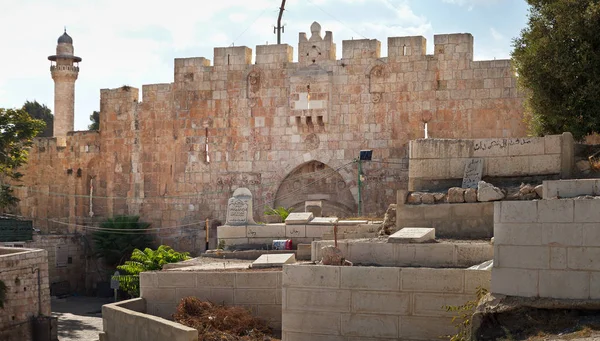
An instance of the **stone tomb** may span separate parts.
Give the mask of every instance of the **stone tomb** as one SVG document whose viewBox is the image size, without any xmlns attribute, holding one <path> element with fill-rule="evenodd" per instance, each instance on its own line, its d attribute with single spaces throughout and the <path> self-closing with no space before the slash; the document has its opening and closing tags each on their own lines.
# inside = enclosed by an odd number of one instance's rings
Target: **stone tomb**
<svg viewBox="0 0 600 341">
<path fill-rule="evenodd" d="M 310 221 L 313 220 L 314 216 L 312 212 L 298 212 L 296 213 L 290 213 L 286 219 L 285 220 L 286 225 L 295 224 L 306 224 Z"/>
<path fill-rule="evenodd" d="M 253 218 L 252 194 L 248 188 L 238 188 L 233 192 L 233 197 L 229 199 L 227 208 L 226 225 L 233 226 L 237 226 L 256 225 Z"/>
<path fill-rule="evenodd" d="M 435 240 L 435 228 L 405 227 L 388 237 L 388 243 L 424 243 L 429 242 Z"/>
<path fill-rule="evenodd" d="M 262 268 L 277 267 L 281 267 L 285 264 L 292 264 L 296 262 L 295 253 L 289 253 L 287 254 L 263 254 L 251 264 L 251 268 Z"/>
</svg>

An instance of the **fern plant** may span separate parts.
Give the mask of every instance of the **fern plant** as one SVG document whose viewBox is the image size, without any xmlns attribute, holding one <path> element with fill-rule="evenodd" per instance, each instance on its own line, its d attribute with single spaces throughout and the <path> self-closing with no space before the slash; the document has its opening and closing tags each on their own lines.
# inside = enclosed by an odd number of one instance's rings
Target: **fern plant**
<svg viewBox="0 0 600 341">
<path fill-rule="evenodd" d="M 476 292 L 476 299 L 469 301 L 462 305 L 458 306 L 443 306 L 442 308 L 449 312 L 454 312 L 456 315 L 452 317 L 452 322 L 457 330 L 457 334 L 446 336 L 451 341 L 464 341 L 471 340 L 471 334 L 470 336 L 472 317 L 474 311 L 482 297 L 488 293 L 487 289 L 481 287 L 477 287 Z"/>
<path fill-rule="evenodd" d="M 154 271 L 161 270 L 165 264 L 179 262 L 190 258 L 188 252 L 177 252 L 168 246 L 162 245 L 155 250 L 147 248 L 142 251 L 138 249 L 133 250 L 130 260 L 126 262 L 122 265 L 116 267 L 125 274 L 118 276 L 113 276 L 113 279 L 119 280 L 120 289 L 125 291 L 130 295 L 134 297 L 139 297 L 139 273 L 147 271 Z"/>
<path fill-rule="evenodd" d="M 283 207 L 271 208 L 267 206 L 265 209 L 264 214 L 267 215 L 276 215 L 280 216 L 282 221 L 286 221 L 285 220 L 293 210 L 293 208 L 287 208 L 287 209 Z"/>
</svg>

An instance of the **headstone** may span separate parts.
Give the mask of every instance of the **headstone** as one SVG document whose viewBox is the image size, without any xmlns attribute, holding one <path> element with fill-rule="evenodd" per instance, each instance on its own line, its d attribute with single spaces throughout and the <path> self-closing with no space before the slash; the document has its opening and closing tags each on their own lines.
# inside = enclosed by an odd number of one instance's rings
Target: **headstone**
<svg viewBox="0 0 600 341">
<path fill-rule="evenodd" d="M 312 212 L 298 212 L 294 213 L 294 212 L 289 214 L 285 221 L 286 224 L 305 224 L 312 220 L 314 216 Z"/>
<path fill-rule="evenodd" d="M 233 226 L 250 225 L 254 225 L 256 224 L 253 219 L 252 194 L 247 188 L 238 188 L 233 192 L 233 197 L 229 199 L 227 210 L 226 225 Z"/>
<path fill-rule="evenodd" d="M 333 225 L 337 223 L 338 222 L 338 218 L 336 217 L 317 217 L 313 219 L 307 224 L 312 225 Z"/>
<path fill-rule="evenodd" d="M 473 159 L 468 159 L 465 165 L 462 186 L 462 188 L 477 188 L 478 182 L 482 180 L 483 166 L 483 158 L 471 158 Z"/>
<path fill-rule="evenodd" d="M 322 201 L 318 201 L 312 200 L 314 201 L 305 201 L 305 212 L 312 212 L 315 218 L 316 217 L 321 217 L 322 215 Z"/>
<path fill-rule="evenodd" d="M 285 264 L 291 264 L 296 263 L 295 254 L 291 253 L 287 254 L 263 254 L 251 264 L 251 268 L 262 268 L 277 267 L 281 267 Z"/>
<path fill-rule="evenodd" d="M 435 230 L 436 229 L 432 228 L 406 227 L 391 235 L 388 239 L 388 243 L 422 243 L 429 242 L 435 240 Z"/>
</svg>

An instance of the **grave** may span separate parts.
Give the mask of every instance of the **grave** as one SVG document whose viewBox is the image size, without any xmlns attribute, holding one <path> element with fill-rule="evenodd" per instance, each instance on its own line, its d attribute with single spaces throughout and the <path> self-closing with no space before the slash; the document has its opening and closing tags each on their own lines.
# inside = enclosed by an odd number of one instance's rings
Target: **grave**
<svg viewBox="0 0 600 341">
<path fill-rule="evenodd" d="M 406 227 L 393 234 L 388 238 L 388 243 L 424 243 L 429 242 L 435 240 L 435 229 L 433 228 Z"/>
<path fill-rule="evenodd" d="M 295 253 L 288 253 L 286 254 L 263 254 L 250 265 L 251 268 L 264 268 L 277 267 L 281 267 L 285 264 L 292 264 L 296 262 Z"/>
<path fill-rule="evenodd" d="M 253 218 L 252 194 L 248 188 L 237 188 L 234 192 L 232 197 L 228 201 L 226 221 L 225 225 L 234 226 L 256 225 Z"/>
<path fill-rule="evenodd" d="M 467 160 L 465 166 L 462 184 L 461 188 L 477 188 L 478 182 L 481 181 L 483 172 L 483 158 L 472 158 Z"/>
<path fill-rule="evenodd" d="M 312 212 L 298 212 L 296 213 L 290 213 L 288 216 L 285 220 L 286 225 L 293 224 L 306 224 L 310 221 L 313 220 L 314 216 Z"/>
<path fill-rule="evenodd" d="M 338 222 L 338 218 L 336 217 L 317 217 L 308 222 L 309 225 L 333 225 L 337 223 Z"/>
</svg>

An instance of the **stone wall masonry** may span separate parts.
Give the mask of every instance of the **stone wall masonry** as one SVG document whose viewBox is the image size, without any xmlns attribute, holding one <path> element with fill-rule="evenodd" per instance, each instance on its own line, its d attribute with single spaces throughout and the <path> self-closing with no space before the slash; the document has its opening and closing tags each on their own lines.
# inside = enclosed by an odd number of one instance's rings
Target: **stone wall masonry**
<svg viewBox="0 0 600 341">
<path fill-rule="evenodd" d="M 600 195 L 600 180 L 596 179 L 576 179 L 574 180 L 566 180 L 544 181 L 543 184 L 543 199 L 564 198 L 569 198 L 588 195 L 592 196 L 596 196 Z"/>
<path fill-rule="evenodd" d="M 301 243 L 309 243 L 314 240 L 321 240 L 324 234 L 331 234 L 333 231 L 333 225 L 318 225 L 308 224 L 288 225 L 282 223 L 278 224 L 257 225 L 237 226 L 228 226 L 226 225 L 217 227 L 218 240 L 223 240 L 225 244 L 230 246 L 243 245 L 266 245 L 271 246 L 273 240 L 282 239 L 291 239 L 294 246 Z"/>
<path fill-rule="evenodd" d="M 472 158 L 480 158 L 484 159 L 483 177 L 493 178 L 498 177 L 517 177 L 548 176 L 557 175 L 563 178 L 570 178 L 573 165 L 573 153 L 574 143 L 571 133 L 564 133 L 560 135 L 554 135 L 536 138 L 509 138 L 461 140 L 431 139 L 422 139 L 410 141 L 409 148 L 409 190 L 413 191 L 428 190 L 460 186 L 466 162 Z"/>
<path fill-rule="evenodd" d="M 341 341 L 352 340 L 437 340 L 441 337 L 453 333 L 452 315 L 441 308 L 445 305 L 460 305 L 474 298 L 477 287 L 489 288 L 490 278 L 490 271 L 458 269 L 400 268 L 376 267 L 346 267 L 303 265 L 285 265 L 283 271 L 283 300 L 282 329 L 284 341 L 325 340 Z"/>
<path fill-rule="evenodd" d="M 356 264 L 366 265 L 373 264 L 385 266 L 407 267 L 412 266 L 437 268 L 460 267 L 469 267 L 493 259 L 493 246 L 487 242 L 435 243 L 413 244 L 403 244 L 380 242 L 352 240 L 338 240 L 338 247 L 342 252 L 346 259 Z M 311 261 L 321 261 L 321 247 L 334 245 L 333 241 L 313 241 L 311 248 Z"/>
<path fill-rule="evenodd" d="M 160 341 L 168 340 L 173 341 L 198 341 L 198 330 L 152 315 L 146 314 L 147 301 L 143 298 L 132 299 L 102 306 L 103 330 L 100 334 L 100 341 L 129 341 L 133 340 Z"/>
<path fill-rule="evenodd" d="M 157 80 L 157 84 L 142 85 L 142 93 L 132 86 L 100 90 L 100 132 L 67 135 L 66 147 L 56 147 L 56 139 L 43 139 L 31 151 L 22 185 L 29 189 L 18 193 L 21 199 L 17 213 L 34 220 L 34 226 L 46 230 L 54 219 L 74 224 L 91 215 L 100 220 L 122 214 L 139 215 L 156 228 L 186 225 L 197 231 L 206 218 L 224 223 L 228 199 L 236 188 L 246 187 L 254 194 L 254 218 L 260 217 L 266 204 L 300 207 L 308 200 L 325 200 L 324 208 L 339 208 L 348 216 L 355 212 L 358 197 L 355 159 L 360 149 L 372 149 L 374 158 L 387 163 L 364 163 L 365 178 L 363 212 L 370 215 L 383 214 L 399 189 L 406 189 L 408 181 L 407 146 L 409 140 L 424 137 L 423 119 L 431 116 L 428 126 L 430 136 L 438 138 L 483 138 L 523 136 L 522 99 L 508 60 L 472 61 L 473 36 L 466 34 L 436 35 L 436 50 L 427 55 L 425 37 L 391 37 L 386 56 L 378 56 L 379 41 L 345 42 L 349 56 L 336 60 L 333 33 L 307 32 L 297 47 L 298 62 L 291 62 L 292 48 L 286 45 L 258 46 L 253 64 L 251 49 L 243 46 L 215 48 L 212 65 L 206 57 L 180 58 L 175 60 L 172 80 Z M 178 228 L 161 231 L 162 241 L 179 250 L 196 251 L 202 244 L 194 233 Z M 294 174 L 296 170 L 313 164 L 328 170 L 312 169 Z M 307 106 L 301 109 L 294 106 L 301 102 Z M 92 206 L 89 199 L 93 182 Z"/>
<path fill-rule="evenodd" d="M 552 199 L 536 201 L 504 201 L 495 203 L 494 230 L 494 266 L 492 274 L 492 292 L 505 295 L 567 299 L 600 299 L 600 267 L 596 261 L 600 254 L 600 199 Z"/>
<path fill-rule="evenodd" d="M 398 230 L 405 227 L 424 227 L 435 228 L 437 238 L 481 239 L 490 238 L 493 236 L 493 216 L 494 208 L 493 203 L 470 203 L 423 205 L 406 205 L 400 200 L 397 205 L 396 216 L 396 225 Z"/>
<path fill-rule="evenodd" d="M 0 247 L 0 280 L 7 286 L 6 300 L 0 314 L 0 339 L 32 341 L 30 318 L 36 316 L 50 316 L 51 312 L 50 303 L 50 292 L 48 278 L 47 252 L 43 250 L 22 248 Z"/>
<path fill-rule="evenodd" d="M 140 276 L 141 297 L 147 301 L 147 313 L 169 319 L 175 311 L 177 305 L 183 297 L 193 296 L 215 303 L 222 303 L 228 305 L 242 306 L 248 308 L 254 315 L 267 321 L 271 327 L 277 330 L 281 330 L 281 271 L 227 272 L 201 271 L 186 271 L 171 270 L 156 272 L 144 272 Z"/>
</svg>

